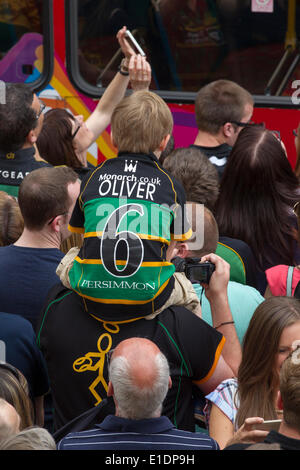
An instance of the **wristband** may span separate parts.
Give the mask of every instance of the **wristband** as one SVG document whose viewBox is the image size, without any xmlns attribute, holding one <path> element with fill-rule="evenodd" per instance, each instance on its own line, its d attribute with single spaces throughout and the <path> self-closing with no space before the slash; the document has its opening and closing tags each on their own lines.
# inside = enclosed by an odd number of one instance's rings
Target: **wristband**
<svg viewBox="0 0 300 470">
<path fill-rule="evenodd" d="M 128 60 L 127 58 L 123 58 L 118 68 L 119 73 L 124 76 L 128 76 L 129 75 L 128 64 Z"/>
<path fill-rule="evenodd" d="M 120 66 L 119 66 L 118 70 L 121 75 L 125 76 L 129 76 L 129 72 L 126 72 L 122 70 Z"/>
</svg>

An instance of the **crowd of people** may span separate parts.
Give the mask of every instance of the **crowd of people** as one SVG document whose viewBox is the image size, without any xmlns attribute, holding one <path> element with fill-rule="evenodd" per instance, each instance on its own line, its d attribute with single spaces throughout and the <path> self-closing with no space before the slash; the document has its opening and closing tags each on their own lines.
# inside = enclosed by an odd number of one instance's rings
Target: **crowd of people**
<svg viewBox="0 0 300 470">
<path fill-rule="evenodd" d="M 300 449 L 300 305 L 298 297 L 300 253 L 298 233 L 300 190 L 297 168 L 292 170 L 284 145 L 275 133 L 251 121 L 254 103 L 250 93 L 229 80 L 216 80 L 200 89 L 195 104 L 198 134 L 188 148 L 175 148 L 172 113 L 162 98 L 149 90 L 151 68 L 145 57 L 135 54 L 126 40 L 126 26 L 116 35 L 124 56 L 117 73 L 87 121 L 60 108 L 44 112 L 43 103 L 23 84 L 7 84 L 5 104 L 0 104 L 0 271 L 2 275 L 0 298 L 0 450 L 185 450 Z M 118 155 L 91 168 L 87 162 L 86 151 L 109 124 Z M 131 92 L 124 96 L 130 82 Z"/>
</svg>

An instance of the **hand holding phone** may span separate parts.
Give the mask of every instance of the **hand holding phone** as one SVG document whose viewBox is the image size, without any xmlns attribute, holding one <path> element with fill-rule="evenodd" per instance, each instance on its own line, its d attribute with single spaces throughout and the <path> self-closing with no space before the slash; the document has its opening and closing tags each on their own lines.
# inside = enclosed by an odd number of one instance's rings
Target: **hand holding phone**
<svg viewBox="0 0 300 470">
<path fill-rule="evenodd" d="M 129 30 L 126 30 L 125 36 L 129 41 L 131 46 L 133 46 L 138 52 L 141 56 L 146 56 L 145 52 L 143 50 L 134 37 Z"/>
<path fill-rule="evenodd" d="M 278 419 L 279 420 L 266 420 L 261 423 L 256 424 L 255 427 L 256 429 L 265 431 L 269 431 L 273 430 L 278 431 L 282 420 Z"/>
</svg>

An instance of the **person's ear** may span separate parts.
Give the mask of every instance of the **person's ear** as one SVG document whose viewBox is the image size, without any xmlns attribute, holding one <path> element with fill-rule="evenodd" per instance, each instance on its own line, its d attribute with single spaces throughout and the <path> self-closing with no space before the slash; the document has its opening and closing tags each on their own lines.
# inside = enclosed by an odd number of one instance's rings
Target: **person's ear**
<svg viewBox="0 0 300 470">
<path fill-rule="evenodd" d="M 222 129 L 223 133 L 226 138 L 230 138 L 234 133 L 235 135 L 235 130 L 232 124 L 233 123 L 227 122 L 223 125 Z"/>
<path fill-rule="evenodd" d="M 26 138 L 27 143 L 28 143 L 32 146 L 36 143 L 37 139 L 36 133 L 35 133 L 33 129 L 28 133 L 28 134 Z"/>
<path fill-rule="evenodd" d="M 170 138 L 170 134 L 169 134 L 163 138 L 159 146 L 158 150 L 162 152 L 166 147 L 168 143 Z"/>
<path fill-rule="evenodd" d="M 62 219 L 63 215 L 58 215 L 52 219 L 47 224 L 53 228 L 51 229 L 57 233 L 59 233 L 63 224 L 63 220 Z"/>
<path fill-rule="evenodd" d="M 113 386 L 111 382 L 112 381 L 109 381 L 108 386 L 107 392 L 107 396 L 109 397 L 114 395 L 114 391 Z"/>
<path fill-rule="evenodd" d="M 112 144 L 116 149 L 117 147 L 114 140 L 113 135 L 112 129 L 110 132 L 110 136 Z"/>
<path fill-rule="evenodd" d="M 176 247 L 177 249 L 177 254 L 176 256 L 183 258 L 184 258 L 188 257 L 189 253 L 189 248 L 187 243 L 185 242 L 179 242 Z"/>
</svg>

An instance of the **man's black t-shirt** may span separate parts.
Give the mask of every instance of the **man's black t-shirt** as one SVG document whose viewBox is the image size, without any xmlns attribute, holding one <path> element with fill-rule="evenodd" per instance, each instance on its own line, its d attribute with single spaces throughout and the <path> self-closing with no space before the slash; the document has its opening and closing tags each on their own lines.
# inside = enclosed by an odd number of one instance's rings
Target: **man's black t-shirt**
<svg viewBox="0 0 300 470">
<path fill-rule="evenodd" d="M 107 352 L 117 346 L 122 340 L 132 337 L 145 337 L 155 342 L 168 359 L 171 371 L 172 385 L 165 401 L 163 411 L 178 428 L 194 431 L 193 383 L 201 384 L 206 382 L 213 372 L 218 362 L 225 339 L 221 334 L 188 310 L 179 306 L 167 309 L 152 320 L 123 318 L 123 321 L 115 321 L 113 308 L 107 315 L 101 315 L 101 305 L 89 301 L 89 311 L 86 311 L 86 300 L 74 292 L 61 286 L 56 286 L 51 291 L 46 306 L 40 319 L 40 325 L 37 331 L 37 339 L 47 363 L 53 397 L 55 413 L 55 427 L 58 429 L 77 416 L 101 402 L 106 396 L 108 380 L 107 373 Z"/>
<path fill-rule="evenodd" d="M 0 190 L 4 191 L 13 196 L 18 196 L 19 187 L 26 175 L 36 169 L 47 166 L 48 167 L 52 167 L 49 163 L 42 161 L 38 161 L 34 158 L 35 150 L 34 146 L 26 149 L 21 149 L 16 152 L 12 152 L 5 154 L 0 154 Z"/>
<path fill-rule="evenodd" d="M 218 170 L 219 178 L 222 176 L 230 154 L 232 149 L 228 144 L 225 143 L 215 147 L 208 147 L 196 145 L 194 144 L 189 147 L 198 148 L 210 161 L 216 168 Z"/>
</svg>

